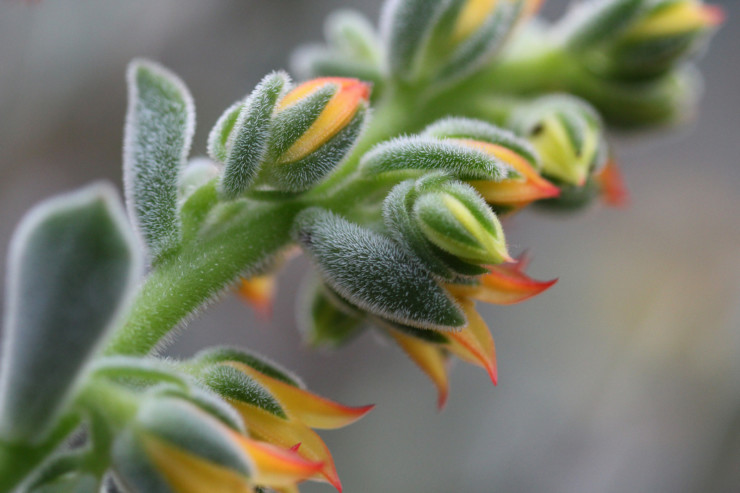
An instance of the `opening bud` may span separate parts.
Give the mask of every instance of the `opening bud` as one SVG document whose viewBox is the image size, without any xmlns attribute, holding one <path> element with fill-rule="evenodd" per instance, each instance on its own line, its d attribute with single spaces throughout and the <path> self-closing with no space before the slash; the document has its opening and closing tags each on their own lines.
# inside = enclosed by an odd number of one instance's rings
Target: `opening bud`
<svg viewBox="0 0 740 493">
<path fill-rule="evenodd" d="M 586 103 L 570 96 L 556 95 L 536 99 L 529 104 L 514 111 L 510 123 L 518 132 L 527 138 L 540 156 L 543 174 L 570 185 L 583 186 L 594 168 L 601 164 L 605 157 L 601 123 L 597 113 Z"/>
<path fill-rule="evenodd" d="M 270 148 L 271 163 L 263 170 L 263 178 L 269 184 L 279 189 L 289 191 L 302 191 L 323 178 L 341 161 L 352 147 L 361 132 L 369 101 L 371 88 L 369 84 L 353 78 L 327 77 L 311 80 L 299 85 L 292 90 L 278 103 L 274 117 Z"/>
<path fill-rule="evenodd" d="M 416 201 L 413 209 L 414 215 L 422 231 L 428 240 L 441 249 L 466 261 L 481 264 L 495 264 L 512 260 L 508 253 L 502 227 L 499 221 L 483 200 L 471 187 L 458 183 L 450 183 L 438 190 L 420 195 Z"/>
</svg>

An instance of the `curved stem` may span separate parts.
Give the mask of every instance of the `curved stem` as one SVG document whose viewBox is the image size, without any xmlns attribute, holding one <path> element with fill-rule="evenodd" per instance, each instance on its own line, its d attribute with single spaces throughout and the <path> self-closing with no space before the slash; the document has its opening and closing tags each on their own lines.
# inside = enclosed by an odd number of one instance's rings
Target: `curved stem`
<svg viewBox="0 0 740 493">
<path fill-rule="evenodd" d="M 214 222 L 215 226 L 203 232 L 199 241 L 162 260 L 144 281 L 122 326 L 114 334 L 104 354 L 144 355 L 152 351 L 172 330 L 235 282 L 240 276 L 254 273 L 267 264 L 290 242 L 290 231 L 294 216 L 301 208 L 299 203 L 291 201 L 280 203 L 249 203 L 241 202 L 229 204 L 219 210 L 220 220 Z"/>
</svg>

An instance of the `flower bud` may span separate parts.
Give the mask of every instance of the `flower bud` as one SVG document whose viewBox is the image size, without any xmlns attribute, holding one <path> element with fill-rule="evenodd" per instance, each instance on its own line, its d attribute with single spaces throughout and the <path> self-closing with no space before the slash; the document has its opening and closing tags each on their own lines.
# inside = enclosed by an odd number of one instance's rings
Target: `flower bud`
<svg viewBox="0 0 740 493">
<path fill-rule="evenodd" d="M 204 491 L 253 491 L 256 486 L 287 487 L 314 476 L 323 465 L 319 462 L 307 461 L 294 452 L 251 439 L 228 427 L 201 409 L 181 399 L 169 397 L 152 397 L 142 405 L 133 423 L 116 441 L 113 448 L 113 471 L 119 482 L 132 486 L 136 491 L 159 492 L 196 493 Z"/>
<path fill-rule="evenodd" d="M 587 103 L 572 97 L 561 95 L 540 97 L 525 106 L 516 109 L 510 119 L 511 126 L 527 139 L 537 152 L 541 160 L 543 174 L 568 184 L 583 186 L 594 168 L 601 164 L 605 156 L 601 123 L 597 114 Z"/>
<path fill-rule="evenodd" d="M 649 77 L 666 72 L 679 62 L 701 50 L 707 38 L 723 20 L 725 14 L 719 7 L 707 5 L 699 0 L 609 0 L 592 5 L 587 3 L 573 11 L 562 23 L 569 47 L 583 52 L 582 58 L 590 69 L 601 74 L 623 78 Z"/>
<path fill-rule="evenodd" d="M 473 189 L 462 184 L 449 184 L 438 191 L 425 193 L 419 196 L 413 207 L 414 216 L 427 239 L 439 248 L 468 262 L 483 264 L 497 264 L 511 259 L 508 253 L 501 224 L 485 203 Z"/>
<path fill-rule="evenodd" d="M 263 170 L 262 180 L 278 189 L 289 191 L 302 191 L 323 178 L 341 161 L 353 146 L 362 129 L 370 94 L 370 85 L 357 79 L 328 77 L 311 80 L 296 87 L 282 98 L 278 104 L 274 115 L 270 148 L 270 163 Z"/>
<path fill-rule="evenodd" d="M 448 82 L 468 75 L 488 60 L 523 16 L 531 14 L 540 2 L 532 0 L 462 0 L 458 1 L 399 0 L 388 3 L 382 17 L 381 32 L 386 48 L 389 73 L 406 82 L 415 83 L 422 81 L 441 81 Z"/>
</svg>

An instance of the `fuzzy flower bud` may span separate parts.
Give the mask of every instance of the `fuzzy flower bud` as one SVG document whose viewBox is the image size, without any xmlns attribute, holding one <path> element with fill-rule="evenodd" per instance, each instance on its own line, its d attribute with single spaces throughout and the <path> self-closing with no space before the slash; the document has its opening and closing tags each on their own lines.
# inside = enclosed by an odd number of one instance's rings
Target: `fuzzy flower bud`
<svg viewBox="0 0 740 493">
<path fill-rule="evenodd" d="M 445 82 L 462 77 L 474 71 L 489 59 L 521 18 L 532 13 L 540 2 L 532 0 L 470 0 L 458 1 L 398 0 L 388 3 L 382 18 L 381 33 L 386 48 L 388 69 L 395 76 L 407 82 L 415 82 L 429 80 Z"/>
<path fill-rule="evenodd" d="M 302 191 L 317 182 L 332 170 L 340 162 L 353 146 L 363 127 L 371 89 L 369 84 L 356 79 L 333 77 L 327 77 L 308 81 L 296 87 L 283 97 L 278 104 L 274 115 L 269 154 L 269 163 L 263 171 L 265 182 L 281 190 Z"/>
<path fill-rule="evenodd" d="M 297 482 L 310 478 L 322 468 L 321 462 L 305 460 L 293 451 L 248 438 L 191 403 L 173 397 L 153 397 L 142 406 L 130 428 L 117 439 L 113 451 L 113 471 L 117 481 L 133 487 L 136 491 L 159 492 L 196 493 L 207 491 L 238 491 L 253 492 L 257 486 L 280 487 L 293 487 Z"/>
<path fill-rule="evenodd" d="M 591 70 L 609 76 L 632 78 L 650 77 L 668 71 L 678 63 L 701 50 L 707 38 L 723 21 L 724 13 L 719 7 L 708 5 L 699 0 L 607 0 L 600 2 L 585 2 L 564 19 L 561 26 L 568 45 L 573 49 L 583 52 L 582 59 Z"/>
</svg>

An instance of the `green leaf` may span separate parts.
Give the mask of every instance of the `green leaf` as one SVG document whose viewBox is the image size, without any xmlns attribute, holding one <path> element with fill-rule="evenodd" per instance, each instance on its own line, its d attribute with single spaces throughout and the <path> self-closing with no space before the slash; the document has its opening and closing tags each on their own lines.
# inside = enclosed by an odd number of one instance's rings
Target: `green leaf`
<svg viewBox="0 0 740 493">
<path fill-rule="evenodd" d="M 55 479 L 54 481 L 44 483 L 25 491 L 29 493 L 97 493 L 98 489 L 98 480 L 93 474 L 78 472 L 74 472 Z"/>
<path fill-rule="evenodd" d="M 129 66 L 127 77 L 129 89 L 129 103 L 127 112 L 124 141 L 124 177 L 127 206 L 133 222 L 155 261 L 178 244 L 180 239 L 180 230 L 177 213 L 178 176 L 186 161 L 190 148 L 195 125 L 195 112 L 191 95 L 181 80 L 168 70 L 152 62 L 135 59 Z"/>
<path fill-rule="evenodd" d="M 150 388 L 147 392 L 151 395 L 160 397 L 165 396 L 178 398 L 189 402 L 219 420 L 227 426 L 241 433 L 245 432 L 245 426 L 241 417 L 234 408 L 227 403 L 217 394 L 209 388 L 200 386 L 200 382 L 194 382 L 197 384 L 185 386 L 165 383 Z"/>
<path fill-rule="evenodd" d="M 280 404 L 266 388 L 253 378 L 234 367 L 223 364 L 216 364 L 206 369 L 199 374 L 199 380 L 223 398 L 252 405 L 272 414 L 285 419 L 287 415 Z"/>
<path fill-rule="evenodd" d="M 246 100 L 233 127 L 230 147 L 221 184 L 221 191 L 227 199 L 234 199 L 243 194 L 252 184 L 267 154 L 271 127 L 272 116 L 274 109 L 289 81 L 287 74 L 283 72 L 274 72 L 264 78 Z"/>
<path fill-rule="evenodd" d="M 353 304 L 376 315 L 413 326 L 447 330 L 465 325 L 465 318 L 447 293 L 417 259 L 399 245 L 387 237 L 349 222 L 323 209 L 313 208 L 302 212 L 297 218 L 293 235 L 316 264 L 324 281 L 341 295 Z"/>
<path fill-rule="evenodd" d="M 30 211 L 19 225 L 10 246 L 5 317 L 5 332 L 0 379 L 0 436 L 9 441 L 38 441 L 44 437 L 69 401 L 87 361 L 97 351 L 106 335 L 116 323 L 140 270 L 139 252 L 115 193 L 107 184 L 95 184 L 79 191 L 47 200 Z"/>
<path fill-rule="evenodd" d="M 449 172 L 458 178 L 465 180 L 486 180 L 499 181 L 509 177 L 513 170 L 498 159 L 477 149 L 452 142 L 424 136 L 413 136 L 396 138 L 377 145 L 362 157 L 361 166 L 367 174 L 377 174 L 393 172 L 408 175 L 418 175 L 420 171 L 440 170 Z"/>
</svg>

